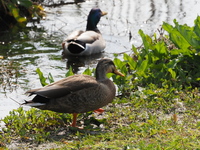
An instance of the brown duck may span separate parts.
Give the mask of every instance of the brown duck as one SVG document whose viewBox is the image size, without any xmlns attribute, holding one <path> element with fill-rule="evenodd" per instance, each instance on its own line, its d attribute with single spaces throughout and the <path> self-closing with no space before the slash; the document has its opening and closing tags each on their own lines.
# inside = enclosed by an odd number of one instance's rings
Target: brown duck
<svg viewBox="0 0 200 150">
<path fill-rule="evenodd" d="M 106 77 L 106 73 L 113 73 L 121 76 L 125 76 L 123 74 L 117 71 L 115 66 L 112 60 L 108 59 L 101 59 L 98 63 L 96 69 L 96 78 L 92 77 L 88 75 L 74 75 L 58 81 L 44 87 L 27 91 L 30 95 L 37 94 L 31 101 L 26 101 L 24 104 L 44 110 L 49 110 L 62 113 L 73 113 L 73 121 L 71 126 L 76 127 L 76 122 L 77 114 L 95 110 L 98 111 L 103 111 L 100 108 L 106 105 L 111 102 L 115 96 L 116 90 L 115 86 L 111 80 Z"/>
</svg>

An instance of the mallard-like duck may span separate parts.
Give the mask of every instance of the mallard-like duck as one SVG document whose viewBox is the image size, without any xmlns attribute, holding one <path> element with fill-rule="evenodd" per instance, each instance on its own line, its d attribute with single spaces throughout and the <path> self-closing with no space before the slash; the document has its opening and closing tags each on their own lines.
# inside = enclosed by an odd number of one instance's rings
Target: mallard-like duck
<svg viewBox="0 0 200 150">
<path fill-rule="evenodd" d="M 96 78 L 88 75 L 74 75 L 60 80 L 44 87 L 27 91 L 30 95 L 37 94 L 31 101 L 25 101 L 24 105 L 28 105 L 34 107 L 44 110 L 49 110 L 62 113 L 73 113 L 73 121 L 71 126 L 76 127 L 76 118 L 78 113 L 84 113 L 89 111 L 93 111 L 95 110 L 100 112 L 102 111 L 101 107 L 105 106 L 113 100 L 115 96 L 116 90 L 114 83 L 109 79 L 106 76 L 107 73 L 113 73 L 121 76 L 125 76 L 117 70 L 112 60 L 108 59 L 101 59 L 98 63 L 96 69 Z"/>
<path fill-rule="evenodd" d="M 72 32 L 62 44 L 63 50 L 62 54 L 64 58 L 71 55 L 76 56 L 90 55 L 102 52 L 104 50 L 105 46 L 105 42 L 100 32 L 97 27 L 98 22 L 99 22 L 101 17 L 107 14 L 106 12 L 102 12 L 101 10 L 97 8 L 92 8 L 88 16 L 87 22 L 86 31 L 81 31 L 83 30 Z"/>
</svg>

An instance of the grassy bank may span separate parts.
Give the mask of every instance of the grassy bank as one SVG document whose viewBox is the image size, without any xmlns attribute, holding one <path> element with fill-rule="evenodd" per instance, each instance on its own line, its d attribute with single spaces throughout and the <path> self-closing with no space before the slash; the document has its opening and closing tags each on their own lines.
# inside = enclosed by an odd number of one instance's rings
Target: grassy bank
<svg viewBox="0 0 200 150">
<path fill-rule="evenodd" d="M 83 130 L 69 127 L 71 120 L 71 116 L 67 114 L 59 114 L 52 112 L 33 109 L 25 111 L 21 108 L 10 113 L 10 116 L 6 117 L 4 121 L 8 127 L 1 134 L 1 140 L 5 144 L 8 142 L 15 143 L 18 148 L 39 147 L 41 143 L 46 143 L 43 149 L 52 149 L 48 145 L 61 149 L 105 149 L 198 149 L 200 144 L 200 120 L 199 122 L 200 114 L 199 109 L 200 111 L 199 91 L 196 89 L 188 91 L 153 87 L 147 87 L 149 88 L 136 90 L 130 98 L 116 98 L 113 103 L 104 108 L 106 111 L 101 115 L 92 114 L 92 112 L 80 115 L 78 119 L 78 125 L 85 125 Z M 8 143 L 7 147 L 10 148 Z"/>
</svg>

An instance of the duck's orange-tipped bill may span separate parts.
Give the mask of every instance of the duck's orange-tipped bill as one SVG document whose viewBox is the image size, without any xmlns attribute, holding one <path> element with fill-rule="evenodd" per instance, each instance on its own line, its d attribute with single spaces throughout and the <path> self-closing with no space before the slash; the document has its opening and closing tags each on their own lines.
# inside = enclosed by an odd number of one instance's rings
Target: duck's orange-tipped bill
<svg viewBox="0 0 200 150">
<path fill-rule="evenodd" d="M 113 72 L 117 75 L 119 75 L 123 77 L 126 75 L 124 75 L 120 72 L 116 70 Z"/>
</svg>

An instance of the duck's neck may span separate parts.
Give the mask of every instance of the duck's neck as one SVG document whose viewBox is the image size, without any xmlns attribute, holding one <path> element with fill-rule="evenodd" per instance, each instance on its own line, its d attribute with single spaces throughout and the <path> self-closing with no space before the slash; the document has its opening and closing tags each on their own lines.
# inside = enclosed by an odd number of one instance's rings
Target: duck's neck
<svg viewBox="0 0 200 150">
<path fill-rule="evenodd" d="M 96 75 L 96 79 L 97 81 L 101 81 L 107 79 L 106 75 L 107 71 L 106 73 L 103 68 L 97 68 L 95 74 Z"/>
<path fill-rule="evenodd" d="M 92 25 L 87 25 L 86 30 L 87 31 L 94 31 L 98 33 L 100 33 L 99 29 L 95 26 L 96 27 L 90 26 Z"/>
<path fill-rule="evenodd" d="M 99 33 L 100 33 L 99 29 L 97 27 L 97 23 L 96 23 L 92 20 L 88 20 L 86 28 L 86 31 L 91 31 L 91 30 L 96 32 Z"/>
</svg>

